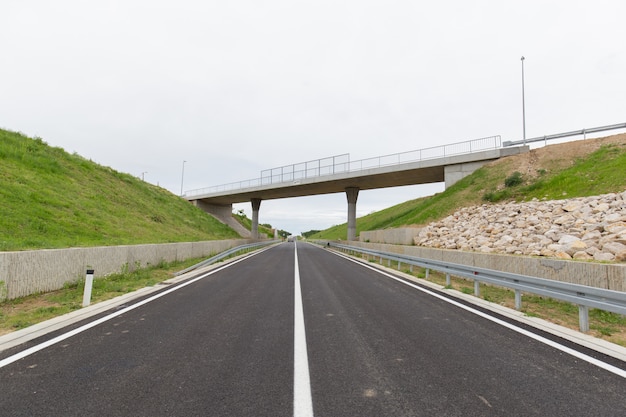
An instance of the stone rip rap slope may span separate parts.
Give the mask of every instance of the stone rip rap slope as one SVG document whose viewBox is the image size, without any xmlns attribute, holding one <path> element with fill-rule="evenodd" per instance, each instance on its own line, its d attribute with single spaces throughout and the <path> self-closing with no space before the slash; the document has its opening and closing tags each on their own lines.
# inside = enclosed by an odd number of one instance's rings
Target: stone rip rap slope
<svg viewBox="0 0 626 417">
<path fill-rule="evenodd" d="M 552 257 L 568 259 L 626 262 L 626 192 L 598 196 L 549 201 L 534 200 L 529 202 L 474 206 L 463 208 L 451 215 L 422 229 L 414 239 L 416 245 L 429 247 L 497 253 Z"/>
</svg>

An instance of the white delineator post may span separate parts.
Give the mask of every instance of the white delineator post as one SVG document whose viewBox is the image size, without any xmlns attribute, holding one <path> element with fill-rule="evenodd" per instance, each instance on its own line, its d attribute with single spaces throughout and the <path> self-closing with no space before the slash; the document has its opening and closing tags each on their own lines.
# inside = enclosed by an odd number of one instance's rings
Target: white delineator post
<svg viewBox="0 0 626 417">
<path fill-rule="evenodd" d="M 88 269 L 86 272 L 85 286 L 84 289 L 83 301 L 82 306 L 85 307 L 90 305 L 90 301 L 91 297 L 93 283 L 94 271 L 93 269 Z"/>
</svg>

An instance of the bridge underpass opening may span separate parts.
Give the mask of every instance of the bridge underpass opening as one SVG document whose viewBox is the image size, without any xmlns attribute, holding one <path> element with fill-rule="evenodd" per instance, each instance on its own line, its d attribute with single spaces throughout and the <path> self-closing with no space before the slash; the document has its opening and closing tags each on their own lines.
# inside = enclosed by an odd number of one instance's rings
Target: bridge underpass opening
<svg viewBox="0 0 626 417">
<path fill-rule="evenodd" d="M 359 191 L 359 187 L 348 187 L 345 191 L 348 203 L 347 218 L 347 240 L 357 240 L 356 227 L 356 207 Z M 252 209 L 251 237 L 257 240 L 260 236 L 259 231 L 259 215 L 262 199 L 258 198 L 255 198 L 250 201 Z M 294 231 L 288 231 L 291 233 L 299 233 Z M 214 215 L 216 213 L 210 213 Z"/>
<path fill-rule="evenodd" d="M 262 229 L 261 224 L 270 224 L 278 230 L 282 230 L 297 235 L 315 230 L 324 230 L 337 226 L 346 225 L 347 217 L 347 195 L 345 191 L 336 193 L 277 199 L 263 200 L 259 212 L 259 228 Z M 423 184 L 393 187 L 373 190 L 359 190 L 355 216 L 356 226 L 356 237 L 358 241 L 359 218 L 417 198 L 433 195 L 445 191 L 445 182 L 439 183 Z M 240 212 L 252 219 L 251 202 L 247 201 L 233 204 L 226 212 Z M 336 237 L 343 240 L 347 240 L 347 231 Z"/>
</svg>

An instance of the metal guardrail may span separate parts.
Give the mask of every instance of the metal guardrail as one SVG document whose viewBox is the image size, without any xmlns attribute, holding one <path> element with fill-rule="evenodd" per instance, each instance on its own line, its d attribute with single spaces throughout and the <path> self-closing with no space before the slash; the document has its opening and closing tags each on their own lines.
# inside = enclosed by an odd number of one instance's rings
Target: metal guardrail
<svg viewBox="0 0 626 417">
<path fill-rule="evenodd" d="M 219 261 L 230 256 L 241 252 L 245 252 L 275 243 L 280 242 L 280 240 L 273 240 L 267 241 L 253 243 L 239 246 L 229 249 L 199 263 L 180 271 L 177 272 L 173 275 L 179 276 L 188 272 L 192 271 L 201 267 L 207 266 L 211 264 Z"/>
<path fill-rule="evenodd" d="M 586 139 L 586 134 L 588 134 L 606 131 L 620 129 L 626 129 L 626 123 L 617 124 L 599 127 L 561 133 L 532 138 L 530 139 L 514 141 L 505 141 L 502 146 L 506 147 L 542 141 L 547 144 L 547 140 L 549 140 L 569 137 L 583 135 Z"/>
<path fill-rule="evenodd" d="M 515 290 L 515 308 L 520 311 L 522 291 L 573 303 L 579 305 L 579 327 L 582 332 L 589 332 L 589 307 L 620 314 L 626 315 L 626 293 L 622 292 L 528 276 L 446 262 L 427 259 L 373 250 L 330 242 L 324 242 L 327 247 L 336 248 L 348 252 L 364 254 L 388 260 L 398 262 L 398 270 L 402 263 L 421 267 L 426 269 L 426 278 L 430 269 L 446 274 L 446 285 L 450 285 L 450 275 L 456 276 L 474 281 L 474 295 L 479 296 L 479 283 L 489 283 Z"/>
<path fill-rule="evenodd" d="M 374 168 L 397 165 L 414 162 L 501 148 L 501 136 L 491 136 L 472 140 L 411 151 L 381 156 L 355 161 L 350 161 L 349 154 L 345 154 L 266 170 L 261 171 L 261 177 L 242 181 L 187 191 L 183 195 L 184 197 L 237 190 L 265 185 L 287 183 L 305 179 L 342 173 L 356 172 Z"/>
</svg>

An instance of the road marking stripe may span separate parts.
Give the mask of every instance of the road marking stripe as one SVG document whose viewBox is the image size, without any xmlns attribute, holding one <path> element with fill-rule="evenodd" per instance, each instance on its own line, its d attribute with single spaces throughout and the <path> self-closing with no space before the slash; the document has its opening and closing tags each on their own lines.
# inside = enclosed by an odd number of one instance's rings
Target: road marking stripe
<svg viewBox="0 0 626 417">
<path fill-rule="evenodd" d="M 295 258 L 294 279 L 294 385 L 294 394 L 293 417 L 313 417 L 313 411 L 308 360 L 305 325 L 298 260 L 297 251 L 297 246 L 294 245 Z"/>
<path fill-rule="evenodd" d="M 463 304 L 453 300 L 417 285 L 409 282 L 373 267 L 339 253 L 333 252 L 335 254 L 379 273 L 406 285 L 449 303 L 493 322 L 545 344 L 570 355 L 606 370 L 621 377 L 626 378 L 626 371 L 568 347 L 524 329 Z"/>
<path fill-rule="evenodd" d="M 262 252 L 267 249 L 264 249 L 237 260 L 231 262 L 197 277 L 139 302 L 89 323 L 37 345 L 33 346 L 7 358 L 0 360 L 0 368 L 1 368 L 35 353 L 87 330 L 128 312 L 191 284 L 211 275 Z"/>
</svg>

